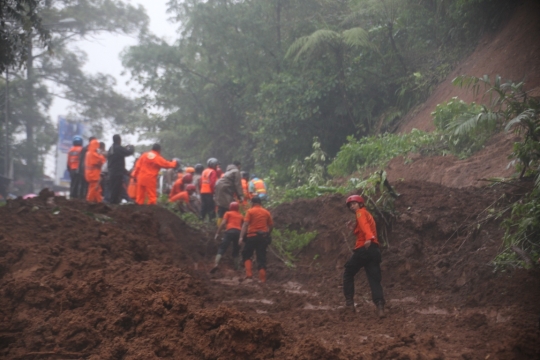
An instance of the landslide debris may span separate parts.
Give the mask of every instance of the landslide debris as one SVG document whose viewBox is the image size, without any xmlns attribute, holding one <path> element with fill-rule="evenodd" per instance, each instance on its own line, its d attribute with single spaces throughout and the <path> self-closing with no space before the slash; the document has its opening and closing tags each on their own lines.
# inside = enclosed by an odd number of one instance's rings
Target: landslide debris
<svg viewBox="0 0 540 360">
<path fill-rule="evenodd" d="M 320 359 L 484 359 L 536 359 L 540 357 L 540 336 L 537 321 L 540 310 L 540 277 L 538 272 L 521 270 L 495 274 L 490 263 L 501 245 L 500 217 L 492 216 L 520 196 L 520 188 L 513 186 L 457 189 L 424 182 L 397 183 L 396 215 L 388 229 L 388 246 L 383 247 L 383 286 L 387 303 L 388 318 L 379 321 L 371 303 L 365 275 L 359 272 L 356 282 L 357 314 L 343 311 L 341 280 L 343 265 L 349 256 L 353 239 L 342 230 L 348 216 L 343 197 L 335 195 L 283 204 L 272 211 L 278 227 L 318 232 L 317 238 L 297 255 L 300 261 L 293 270 L 270 256 L 267 285 L 263 288 L 255 282 L 241 281 L 242 273 L 234 270 L 228 253 L 224 258 L 223 265 L 215 275 L 208 275 L 216 248 L 211 235 L 192 228 L 166 209 L 154 206 L 110 206 L 62 199 L 45 193 L 37 199 L 12 201 L 0 209 L 0 357 L 10 359 Z"/>
</svg>

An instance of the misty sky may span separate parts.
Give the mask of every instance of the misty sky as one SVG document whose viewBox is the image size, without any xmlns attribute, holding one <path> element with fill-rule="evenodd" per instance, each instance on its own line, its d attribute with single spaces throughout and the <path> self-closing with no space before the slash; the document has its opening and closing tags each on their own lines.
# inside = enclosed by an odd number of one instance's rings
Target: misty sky
<svg viewBox="0 0 540 360">
<path fill-rule="evenodd" d="M 73 44 L 86 53 L 88 57 L 88 61 L 83 69 L 87 72 L 94 74 L 98 72 L 113 75 L 117 80 L 117 90 L 131 97 L 136 95 L 129 90 L 136 84 L 127 85 L 126 83 L 129 79 L 129 74 L 122 76 L 121 73 L 123 69 L 119 56 L 126 47 L 137 44 L 137 39 L 134 37 L 114 35 L 104 33 L 91 39 L 77 42 Z M 150 31 L 156 35 L 165 39 L 170 42 L 177 38 L 176 34 L 177 26 L 168 21 L 169 16 L 166 12 L 166 4 L 168 0 L 129 0 L 125 2 L 135 5 L 140 4 L 145 7 L 147 13 L 150 19 Z M 69 102 L 63 99 L 55 98 L 49 112 L 52 119 L 55 124 L 59 115 L 65 115 L 69 113 Z M 56 147 L 55 145 L 46 159 L 45 175 L 54 176 Z M 105 140 L 108 147 L 111 142 L 112 133 L 105 135 Z"/>
</svg>

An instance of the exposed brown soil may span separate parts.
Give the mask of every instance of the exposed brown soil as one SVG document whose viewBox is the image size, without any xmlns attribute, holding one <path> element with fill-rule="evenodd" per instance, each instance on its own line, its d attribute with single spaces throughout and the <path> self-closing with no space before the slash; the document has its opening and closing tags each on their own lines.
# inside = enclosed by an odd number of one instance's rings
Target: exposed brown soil
<svg viewBox="0 0 540 360">
<path fill-rule="evenodd" d="M 342 269 L 354 240 L 347 234 L 343 224 L 350 219 L 342 196 L 327 196 L 312 200 L 299 200 L 272 210 L 278 227 L 318 232 L 315 241 L 297 254 L 298 264 L 292 270 L 273 255 L 269 261 L 267 285 L 262 286 L 256 281 L 241 281 L 243 273 L 232 269 L 232 260 L 226 255 L 217 274 L 208 274 L 217 245 L 208 231 L 194 229 L 163 208 L 154 206 L 107 206 L 55 198 L 45 191 L 36 199 L 11 201 L 0 209 L 0 359 L 205 359 L 209 360 L 250 359 L 339 359 L 540 359 L 540 273 L 536 270 L 511 270 L 495 273 L 491 262 L 501 248 L 503 232 L 499 225 L 508 214 L 508 205 L 531 187 L 526 183 L 486 187 L 477 179 L 510 175 L 511 170 L 506 170 L 512 139 L 500 134 L 483 151 L 466 161 L 448 157 L 423 158 L 418 156 L 392 160 L 387 174 L 401 196 L 396 200 L 395 217 L 388 218 L 388 243 L 384 245 L 382 269 L 388 317 L 377 319 L 364 273 L 356 275 L 357 314 L 344 311 L 341 284 Z M 519 6 L 505 28 L 483 39 L 475 52 L 435 91 L 430 99 L 407 118 L 400 131 L 433 129 L 430 114 L 437 104 L 461 93 L 448 83 L 458 74 L 496 75 L 519 80 L 525 76 L 530 90 L 540 86 L 539 2 L 528 1 Z M 374 211 L 380 230 L 385 221 Z"/>
<path fill-rule="evenodd" d="M 435 129 L 432 119 L 431 114 L 435 109 L 436 105 L 457 96 L 462 100 L 470 102 L 474 101 L 481 102 L 481 98 L 474 98 L 473 93 L 457 88 L 451 84 L 452 80 L 460 75 L 482 76 L 487 75 L 493 80 L 494 76 L 499 75 L 505 80 L 509 79 L 516 82 L 525 81 L 526 89 L 537 96 L 540 95 L 540 36 L 540 2 L 532 0 L 521 1 L 507 23 L 498 32 L 486 34 L 480 41 L 474 52 L 457 66 L 437 88 L 425 102 L 403 119 L 400 132 L 409 132 L 414 128 L 426 131 L 431 131 Z"/>
<path fill-rule="evenodd" d="M 460 75 L 482 76 L 487 75 L 493 80 L 496 75 L 500 75 L 505 81 L 509 79 L 517 82 L 524 81 L 530 96 L 540 96 L 540 5 L 538 1 L 527 0 L 520 3 L 503 27 L 498 32 L 486 34 L 480 41 L 474 52 L 458 65 L 436 89 L 427 100 L 404 117 L 399 127 L 398 132 L 409 132 L 414 128 L 432 132 L 435 128 L 431 114 L 437 105 L 456 96 L 467 102 L 483 102 L 481 98 L 474 98 L 472 92 L 460 89 L 452 85 L 452 80 Z M 416 157 L 413 162 L 404 163 L 402 158 L 393 159 L 388 169 L 390 179 L 422 180 L 431 181 L 453 187 L 482 186 L 486 184 L 477 179 L 512 175 L 512 171 L 507 168 L 509 156 L 512 150 L 513 136 L 501 134 L 495 137 L 483 150 L 466 160 L 460 160 L 452 156 L 444 157 Z"/>
<path fill-rule="evenodd" d="M 318 231 L 318 237 L 298 255 L 299 263 L 295 269 L 289 269 L 276 258 L 270 260 L 267 285 L 262 287 L 256 282 L 240 281 L 242 273 L 232 270 L 230 257 L 226 256 L 217 275 L 207 275 L 216 247 L 206 233 L 192 229 L 174 215 L 159 207 L 89 205 L 83 202 L 46 197 L 13 201 L 0 209 L 0 358 L 11 359 L 386 359 L 485 359 L 535 359 L 540 357 L 540 334 L 537 323 L 540 312 L 540 279 L 536 271 L 516 271 L 495 274 L 489 264 L 500 247 L 502 232 L 488 205 L 500 210 L 524 191 L 517 186 L 455 189 L 425 182 L 412 182 L 397 184 L 396 217 L 392 221 L 388 247 L 383 248 L 383 284 L 388 305 L 388 318 L 380 320 L 375 316 L 364 274 L 357 275 L 357 314 L 346 313 L 342 308 L 341 279 L 342 267 L 349 254 L 343 223 L 350 218 L 339 195 L 284 204 L 273 211 L 277 226 Z"/>
<path fill-rule="evenodd" d="M 390 182 L 394 183 L 400 181 L 427 181 L 459 188 L 473 186 L 485 186 L 491 178 L 501 177 L 508 178 L 515 174 L 515 167 L 509 158 L 516 136 L 509 134 L 498 134 L 491 139 L 481 151 L 466 159 L 461 160 L 452 155 L 442 156 L 432 156 L 426 157 L 419 154 L 412 154 L 405 158 L 401 156 L 392 159 L 386 168 L 387 176 Z"/>
</svg>

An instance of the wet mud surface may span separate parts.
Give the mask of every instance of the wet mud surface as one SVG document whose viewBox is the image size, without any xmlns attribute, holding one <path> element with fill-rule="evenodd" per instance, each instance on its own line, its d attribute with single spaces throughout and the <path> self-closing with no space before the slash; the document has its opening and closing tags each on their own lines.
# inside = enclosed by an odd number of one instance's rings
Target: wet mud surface
<svg viewBox="0 0 540 360">
<path fill-rule="evenodd" d="M 208 274 L 216 248 L 210 234 L 191 228 L 165 209 L 154 207 L 92 205 L 82 202 L 42 196 L 31 200 L 15 200 L 0 209 L 0 359 L 422 359 L 540 359 L 540 333 L 538 329 L 540 310 L 540 274 L 534 270 L 519 270 L 495 273 L 490 262 L 500 249 L 503 233 L 499 226 L 503 218 L 493 216 L 524 192 L 515 186 L 459 189 L 423 182 L 405 182 L 395 185 L 400 196 L 396 202 L 396 216 L 388 219 L 388 242 L 382 249 L 383 286 L 387 303 L 387 318 L 377 318 L 364 272 L 356 276 L 356 314 L 345 310 L 341 286 L 342 269 L 354 240 L 343 229 L 348 216 L 342 196 L 330 196 L 284 204 L 273 210 L 276 225 L 280 228 L 318 230 L 317 238 L 298 254 L 299 262 L 292 270 L 270 255 L 267 285 L 243 279 L 241 271 L 234 271 L 229 252 L 224 258 L 218 273 Z"/>
</svg>

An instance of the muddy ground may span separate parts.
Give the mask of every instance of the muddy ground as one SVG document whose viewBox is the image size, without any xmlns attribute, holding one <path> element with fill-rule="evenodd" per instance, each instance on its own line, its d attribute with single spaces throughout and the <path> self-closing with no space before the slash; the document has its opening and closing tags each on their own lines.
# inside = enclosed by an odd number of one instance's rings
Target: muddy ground
<svg viewBox="0 0 540 360">
<path fill-rule="evenodd" d="M 388 316 L 381 320 L 376 317 L 364 273 L 357 275 L 356 314 L 344 311 L 341 284 L 342 267 L 349 255 L 354 239 L 348 236 L 343 225 L 350 216 L 343 205 L 344 197 L 331 196 L 285 204 L 273 210 L 277 227 L 318 232 L 317 238 L 299 254 L 296 268 L 289 268 L 275 257 L 270 260 L 266 287 L 255 281 L 241 281 L 243 273 L 233 270 L 229 254 L 224 258 L 223 265 L 215 275 L 208 274 L 216 248 L 209 231 L 191 228 L 175 215 L 160 207 L 90 205 L 84 202 L 42 196 L 32 200 L 15 200 L 0 209 L 0 359 L 435 359 L 540 359 L 540 333 L 537 326 L 540 309 L 540 274 L 536 270 L 496 272 L 490 262 L 500 249 L 503 232 L 498 225 L 508 212 L 497 218 L 498 214 L 525 192 L 528 184 L 459 189 L 423 182 L 402 182 L 395 187 L 401 195 L 396 202 L 396 216 L 388 219 L 388 242 L 384 247 L 382 269 Z M 385 222 L 378 216 L 379 225 Z"/>
</svg>

